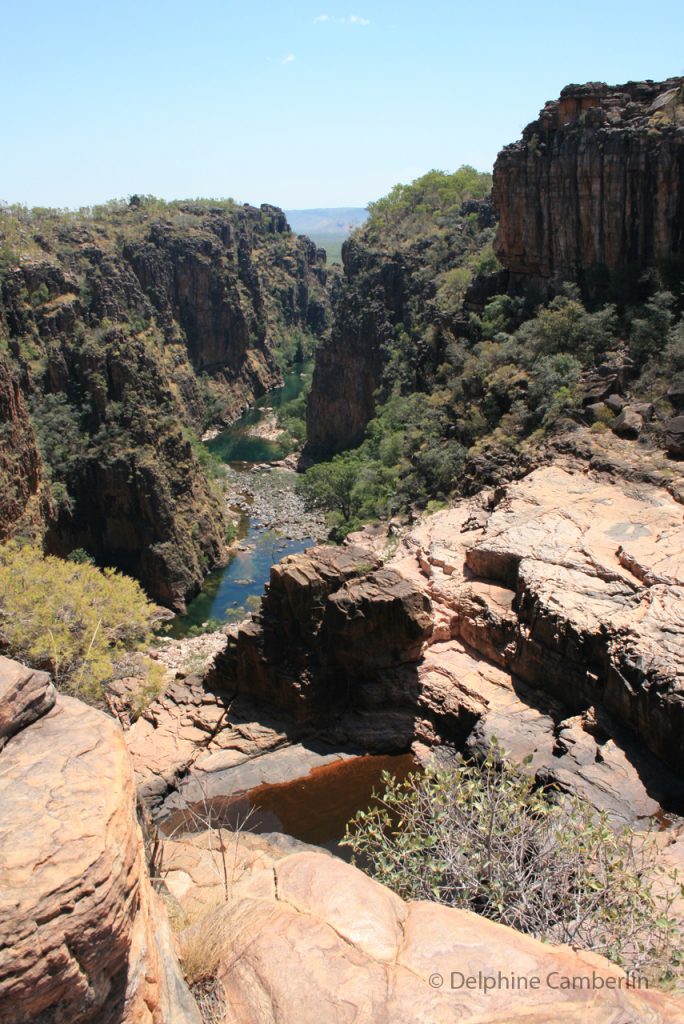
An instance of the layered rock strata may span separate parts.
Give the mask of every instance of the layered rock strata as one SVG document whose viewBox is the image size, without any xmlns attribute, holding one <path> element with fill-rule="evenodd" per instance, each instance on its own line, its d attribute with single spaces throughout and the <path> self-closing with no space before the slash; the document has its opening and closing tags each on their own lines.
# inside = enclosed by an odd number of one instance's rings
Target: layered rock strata
<svg viewBox="0 0 684 1024">
<path fill-rule="evenodd" d="M 0 662 L 0 692 L 3 701 L 2 730 L 8 738 L 0 754 L 0 1019 L 3 1024 L 28 1024 L 39 1020 L 48 1024 L 200 1024 L 198 1014 L 182 980 L 163 911 L 150 885 L 136 810 L 133 776 L 122 732 L 112 720 L 72 698 L 55 694 L 48 677 L 2 658 Z"/>
<path fill-rule="evenodd" d="M 684 78 L 674 78 L 661 82 L 633 82 L 613 87 L 600 83 L 566 86 L 558 100 L 547 103 L 536 120 L 525 128 L 521 140 L 504 148 L 495 163 L 493 197 L 500 218 L 495 249 L 500 262 L 515 277 L 537 283 L 543 288 L 571 279 L 594 291 L 633 287 L 646 268 L 659 268 L 665 277 L 682 272 L 684 261 Z"/>
</svg>

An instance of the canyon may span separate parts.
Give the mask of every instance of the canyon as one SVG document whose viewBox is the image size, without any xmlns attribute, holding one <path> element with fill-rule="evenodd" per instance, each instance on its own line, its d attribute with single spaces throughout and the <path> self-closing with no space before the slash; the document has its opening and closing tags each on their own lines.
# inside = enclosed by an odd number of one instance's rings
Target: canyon
<svg viewBox="0 0 684 1024">
<path fill-rule="evenodd" d="M 257 611 L 212 633 L 157 645 L 152 654 L 166 673 L 164 690 L 139 713 L 135 677 L 112 683 L 105 713 L 56 690 L 47 672 L 0 659 L 0 1024 L 181 1024 L 350 1022 L 674 1024 L 682 1018 L 682 994 L 633 985 L 619 967 L 595 953 L 549 944 L 465 910 L 400 897 L 353 865 L 281 832 L 228 827 L 222 816 L 235 797 L 298 783 L 374 755 L 403 755 L 455 769 L 462 754 L 478 763 L 490 753 L 526 768 L 540 787 L 579 796 L 617 828 L 634 827 L 668 868 L 684 868 L 684 476 L 681 471 L 678 377 L 646 401 L 624 343 L 577 376 L 578 408 L 498 462 L 473 442 L 459 495 L 354 529 L 338 546 L 318 544 L 274 563 Z M 355 446 L 398 382 L 415 392 L 439 398 L 439 370 L 455 348 L 480 345 L 474 324 L 491 297 L 532 302 L 572 281 L 588 296 L 635 286 L 632 272 L 681 276 L 684 175 L 681 78 L 659 83 L 569 86 L 496 162 L 492 195 L 461 195 L 433 232 L 420 220 L 371 219 L 344 245 L 344 277 L 332 278 L 314 244 L 292 234 L 277 208 L 154 203 L 138 197 L 102 216 L 19 226 L 2 273 L 0 320 L 0 536 L 39 536 L 57 554 L 79 547 L 141 579 L 155 600 L 181 611 L 225 552 L 226 510 L 201 462 L 197 437 L 209 423 L 218 429 L 283 380 L 277 338 L 303 330 L 320 338 L 307 412 L 306 462 Z M 457 983 L 501 971 L 540 983 L 517 991 Z M 466 373 L 463 388 L 475 406 L 490 399 Z M 59 473 L 45 439 L 56 433 L 64 444 Z M 672 913 L 684 924 L 684 902 L 677 898 Z"/>
<path fill-rule="evenodd" d="M 199 587 L 206 572 L 225 557 L 226 514 L 192 444 L 209 422 L 234 420 L 254 399 L 283 381 L 276 351 L 278 339 L 289 331 L 324 332 L 329 308 L 324 254 L 308 240 L 292 235 L 282 212 L 271 206 L 257 208 L 203 204 L 151 204 L 134 196 L 130 203 L 86 215 L 54 215 L 33 221 L 19 212 L 4 212 L 0 232 L 4 232 L 0 320 L 4 370 L 2 395 L 12 433 L 0 440 L 0 458 L 10 504 L 0 523 L 1 537 L 28 531 L 44 538 L 48 551 L 63 555 L 82 547 L 99 561 L 138 577 L 156 601 L 180 610 Z M 37 457 L 36 430 L 44 436 Z M 31 402 L 33 425 L 26 420 Z"/>
</svg>

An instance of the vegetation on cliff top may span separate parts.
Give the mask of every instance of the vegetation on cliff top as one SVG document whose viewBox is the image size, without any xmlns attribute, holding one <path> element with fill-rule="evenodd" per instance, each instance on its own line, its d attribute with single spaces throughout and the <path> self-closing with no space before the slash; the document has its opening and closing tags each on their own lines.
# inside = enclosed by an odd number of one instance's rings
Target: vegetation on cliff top
<svg viewBox="0 0 684 1024">
<path fill-rule="evenodd" d="M 471 166 L 465 165 L 452 173 L 432 170 L 409 184 L 396 184 L 387 196 L 368 204 L 369 219 L 360 232 L 369 243 L 384 245 L 409 244 L 419 238 L 423 239 L 447 227 L 460 219 L 462 204 L 468 200 L 485 198 L 491 190 L 493 176 L 478 171 Z"/>
<path fill-rule="evenodd" d="M 498 293 L 486 301 L 479 316 L 464 307 L 464 299 L 475 275 L 491 273 L 491 229 L 481 230 L 461 249 L 446 245 L 449 227 L 459 222 L 461 238 L 473 227 L 478 214 L 465 214 L 459 202 L 467 191 L 483 194 L 489 179 L 465 167 L 451 176 L 433 172 L 409 186 L 397 186 L 388 197 L 371 206 L 371 221 L 356 235 L 357 243 L 371 251 L 410 252 L 403 322 L 396 323 L 382 351 L 382 370 L 373 415 L 360 445 L 308 470 L 299 487 L 310 504 L 329 510 L 332 536 L 339 538 L 366 521 L 427 506 L 525 471 L 543 440 L 568 421 L 585 422 L 582 403 L 584 375 L 606 360 L 629 366 L 633 392 L 646 401 L 658 401 L 671 412 L 664 395 L 672 380 L 684 380 L 684 321 L 676 296 L 660 291 L 644 304 L 620 309 L 610 304 L 589 309 L 573 285 L 543 305 L 535 306 L 523 298 Z M 363 303 L 364 291 L 374 287 L 364 262 L 357 258 L 353 278 L 345 287 L 353 302 Z M 348 316 L 347 306 L 341 306 L 338 316 Z"/>
</svg>

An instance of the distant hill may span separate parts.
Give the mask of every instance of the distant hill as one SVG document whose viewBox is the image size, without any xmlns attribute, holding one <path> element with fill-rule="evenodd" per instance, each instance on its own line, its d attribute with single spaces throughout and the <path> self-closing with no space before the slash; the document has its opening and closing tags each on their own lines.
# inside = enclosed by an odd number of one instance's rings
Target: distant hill
<svg viewBox="0 0 684 1024">
<path fill-rule="evenodd" d="M 367 209 L 343 207 L 339 208 L 323 208 L 300 210 L 286 210 L 285 214 L 294 233 L 307 235 L 320 247 L 325 249 L 330 263 L 337 263 L 341 261 L 340 253 L 342 243 L 354 229 L 364 224 L 368 217 Z"/>
</svg>

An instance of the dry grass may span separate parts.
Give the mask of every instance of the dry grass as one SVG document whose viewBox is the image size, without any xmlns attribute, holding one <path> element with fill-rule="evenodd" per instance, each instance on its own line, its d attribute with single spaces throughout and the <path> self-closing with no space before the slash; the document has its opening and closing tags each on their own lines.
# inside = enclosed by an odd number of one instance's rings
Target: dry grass
<svg viewBox="0 0 684 1024">
<path fill-rule="evenodd" d="M 178 936 L 180 958 L 187 983 L 191 986 L 215 978 L 224 952 L 224 911 L 225 905 L 221 904 L 198 917 L 192 924 L 182 930 Z"/>
</svg>

